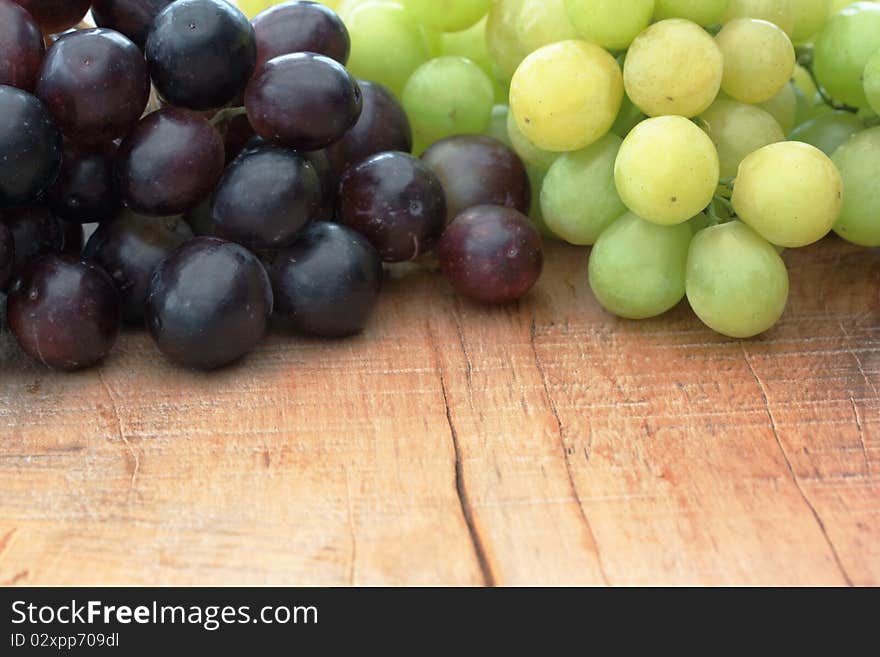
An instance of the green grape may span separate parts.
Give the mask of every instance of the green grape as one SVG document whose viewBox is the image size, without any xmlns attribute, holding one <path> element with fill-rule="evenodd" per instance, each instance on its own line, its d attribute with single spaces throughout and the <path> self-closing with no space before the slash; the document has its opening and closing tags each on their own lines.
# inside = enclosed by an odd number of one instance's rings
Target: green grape
<svg viewBox="0 0 880 657">
<path fill-rule="evenodd" d="M 521 9 L 524 4 L 525 0 L 493 0 L 486 24 L 486 40 L 488 49 L 498 69 L 499 77 L 510 79 L 524 59 L 529 53 L 519 40 L 516 28 Z"/>
<path fill-rule="evenodd" d="M 794 43 L 804 43 L 819 32 L 829 17 L 831 0 L 796 0 L 792 4 L 794 19 L 794 25 L 791 35 Z"/>
<path fill-rule="evenodd" d="M 547 225 L 543 215 L 540 203 L 540 196 L 544 181 L 546 172 L 527 165 L 526 168 L 531 186 L 531 206 L 529 214 L 529 218 L 544 238 L 558 241 L 559 239 Z"/>
<path fill-rule="evenodd" d="M 720 164 L 716 149 L 710 138 L 696 125 L 683 117 L 667 116 L 648 119 L 636 126 L 624 140 L 615 163 L 615 184 L 620 197 L 629 209 L 646 220 L 665 225 L 683 223 L 703 210 L 713 198 L 720 178 Z"/>
<path fill-rule="evenodd" d="M 399 97 L 406 82 L 414 71 L 429 59 L 429 47 L 423 30 L 412 14 L 399 4 L 391 2 L 366 2 L 355 7 L 344 15 L 351 39 L 351 53 L 348 65 L 350 71 L 355 77 L 382 83 Z M 393 56 L 388 52 L 393 43 Z"/>
<path fill-rule="evenodd" d="M 543 46 L 562 41 L 579 38 L 566 12 L 563 0 L 523 0 L 515 26 L 517 39 L 528 54 Z"/>
<path fill-rule="evenodd" d="M 774 96 L 769 100 L 758 104 L 757 106 L 771 114 L 777 121 L 782 128 L 784 133 L 788 135 L 798 122 L 798 98 L 795 85 L 792 81 L 791 83 L 787 84 Z"/>
<path fill-rule="evenodd" d="M 744 339 L 756 336 L 772 328 L 784 314 L 789 294 L 789 275 L 780 254 L 767 242 L 747 226 L 737 220 L 705 229 L 695 236 L 691 244 L 687 262 L 686 281 L 686 294 L 692 309 L 709 328 L 728 337 Z"/>
<path fill-rule="evenodd" d="M 783 142 L 764 147 L 747 156 L 740 165 L 732 198 L 733 208 L 741 220 L 770 242 L 783 247 L 803 247 L 818 241 L 829 233 L 840 215 L 843 202 L 843 183 L 840 173 L 830 158 L 817 148 L 801 142 Z"/>
<path fill-rule="evenodd" d="M 600 236 L 589 257 L 589 282 L 596 298 L 605 309 L 626 319 L 647 319 L 661 315 L 676 306 L 685 296 L 686 272 L 689 248 L 693 235 L 689 225 L 661 226 L 648 222 L 630 212 L 615 220 Z"/>
<path fill-rule="evenodd" d="M 488 49 L 486 39 L 486 28 L 487 18 L 483 17 L 477 24 L 463 31 L 441 34 L 441 56 L 457 56 L 469 59 L 479 66 L 491 79 L 495 88 L 496 103 L 507 104 L 508 89 L 503 87 L 497 79 L 494 68 L 494 61 Z"/>
<path fill-rule="evenodd" d="M 880 113 L 880 50 L 878 50 L 867 62 L 863 76 L 865 94 L 871 109 L 876 113 Z"/>
<path fill-rule="evenodd" d="M 494 92 L 490 79 L 478 66 L 466 58 L 456 57 L 441 57 L 429 61 L 416 69 L 406 84 L 402 96 L 403 105 L 412 125 L 413 132 L 430 141 L 435 141 L 457 134 L 481 134 L 488 128 L 494 102 Z"/>
<path fill-rule="evenodd" d="M 595 243 L 599 236 L 612 222 L 627 211 L 616 190 L 614 182 L 614 164 L 622 142 L 615 134 L 609 134 L 584 150 L 564 154 L 555 161 L 547 173 L 540 194 L 540 204 L 545 221 L 550 229 L 563 240 L 575 245 L 589 245 Z"/>
<path fill-rule="evenodd" d="M 811 73 L 804 67 L 799 64 L 794 67 L 793 80 L 795 85 L 803 94 L 808 99 L 814 99 L 818 93 L 818 88 L 816 85 Z"/>
<path fill-rule="evenodd" d="M 826 155 L 831 156 L 837 149 L 865 127 L 861 119 L 853 113 L 844 111 L 832 111 L 808 121 L 797 127 L 789 136 L 790 140 L 809 144 L 823 151 Z"/>
<path fill-rule="evenodd" d="M 558 152 L 547 151 L 536 146 L 524 136 L 517 124 L 513 113 L 509 112 L 507 116 L 507 121 L 506 132 L 508 141 L 513 149 L 527 165 L 546 172 L 559 156 Z"/>
<path fill-rule="evenodd" d="M 789 35 L 793 33 L 795 26 L 795 13 L 793 7 L 799 0 L 731 0 L 728 9 L 721 22 L 726 23 L 739 18 L 749 18 L 763 20 L 773 23 Z"/>
<path fill-rule="evenodd" d="M 681 18 L 689 20 L 703 26 L 712 26 L 720 23 L 730 3 L 730 0 L 656 0 L 655 20 L 662 20 L 670 18 Z"/>
<path fill-rule="evenodd" d="M 731 178 L 736 176 L 740 164 L 747 155 L 765 146 L 785 140 L 785 134 L 777 121 L 767 112 L 757 107 L 730 100 L 717 100 L 707 111 L 700 115 L 698 123 L 711 138 L 717 149 L 720 163 L 720 174 L 722 178 Z"/>
<path fill-rule="evenodd" d="M 620 69 L 616 61 L 608 52 L 593 44 L 582 41 L 564 41 L 541 48 L 529 55 L 517 70 L 511 83 L 510 104 L 519 129 L 528 140 L 543 150 L 563 152 L 581 149 L 596 141 L 609 131 L 617 116 L 623 97 L 623 82 Z"/>
<path fill-rule="evenodd" d="M 833 230 L 842 238 L 856 244 L 871 247 L 880 246 L 880 162 L 880 126 L 861 132 L 838 149 L 833 156 L 833 160 L 839 169 L 844 183 L 844 205 L 840 216 Z"/>
<path fill-rule="evenodd" d="M 491 0 L 401 0 L 406 7 L 413 13 L 421 23 L 427 27 L 443 32 L 454 32 L 466 29 L 475 24 L 488 13 Z"/>
<path fill-rule="evenodd" d="M 724 92 L 736 100 L 747 103 L 760 103 L 770 100 L 791 80 L 796 62 L 796 54 L 790 39 L 779 27 L 766 21 L 748 18 L 739 18 L 727 23 L 715 38 L 724 58 L 724 71 L 721 86 Z"/>
<path fill-rule="evenodd" d="M 697 24 L 681 19 L 669 19 L 654 24 L 639 35 L 633 42 L 627 54 L 624 66 L 624 81 L 627 95 L 648 116 L 676 115 L 692 117 L 704 112 L 716 98 L 721 84 L 723 69 L 723 57 L 713 38 Z"/>
<path fill-rule="evenodd" d="M 611 129 L 612 132 L 624 139 L 633 128 L 647 117 L 632 101 L 625 93 L 620 111 Z"/>
<path fill-rule="evenodd" d="M 563 0 L 570 18 L 581 37 L 609 49 L 619 50 L 627 48 L 640 33 L 650 24 L 655 6 L 655 0 Z"/>
<path fill-rule="evenodd" d="M 868 60 L 880 47 L 880 4 L 859 2 L 842 10 L 832 17 L 816 38 L 815 43 L 813 68 L 817 81 L 835 100 L 857 108 L 869 107 L 862 79 Z"/>
<path fill-rule="evenodd" d="M 510 114 L 508 105 L 498 104 L 493 107 L 489 124 L 485 132 L 486 135 L 499 141 L 512 148 L 512 145 L 508 133 L 508 121 Z"/>
</svg>

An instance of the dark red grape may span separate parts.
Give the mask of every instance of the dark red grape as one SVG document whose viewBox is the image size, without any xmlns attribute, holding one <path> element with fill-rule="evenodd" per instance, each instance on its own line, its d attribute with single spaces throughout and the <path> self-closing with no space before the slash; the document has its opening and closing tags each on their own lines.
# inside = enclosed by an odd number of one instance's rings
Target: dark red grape
<svg viewBox="0 0 880 657">
<path fill-rule="evenodd" d="M 0 84 L 10 85 L 28 91 L 32 91 L 36 83 L 45 49 L 42 33 L 33 18 L 21 7 L 6 0 L 0 0 Z"/>
<path fill-rule="evenodd" d="M 76 25 L 83 19 L 89 8 L 92 0 L 12 0 L 27 10 L 45 33 L 50 34 L 58 33 Z"/>
<path fill-rule="evenodd" d="M 223 136 L 226 154 L 226 162 L 229 163 L 242 152 L 249 143 L 256 135 L 246 115 L 244 114 L 238 114 L 219 125 L 218 129 Z"/>
<path fill-rule="evenodd" d="M 163 216 L 182 214 L 192 209 L 214 189 L 222 174 L 225 161 L 225 151 L 222 138 L 209 122 L 195 112 L 174 108 L 164 108 L 144 117 L 119 147 L 116 158 L 116 175 L 118 187 L 123 201 L 129 208 L 140 214 Z"/>
<path fill-rule="evenodd" d="M 153 21 L 160 11 L 174 0 L 92 0 L 92 15 L 96 24 L 101 27 L 113 29 L 125 35 L 141 48 L 145 45 L 148 33 Z"/>
<path fill-rule="evenodd" d="M 361 93 L 357 83 L 341 64 L 327 57 L 311 53 L 299 53 L 273 58 L 256 71 L 245 92 L 245 105 L 250 122 L 257 133 L 265 139 L 298 149 L 309 151 L 323 149 L 336 141 L 357 122 L 361 111 Z"/>
<path fill-rule="evenodd" d="M 234 362 L 255 348 L 264 335 L 273 306 L 273 294 L 266 271 L 257 257 L 240 245 L 217 238 L 198 237 L 183 245 L 156 267 L 151 278 L 146 303 L 146 324 L 160 350 L 173 361 L 188 367 L 200 369 L 214 369 Z"/>
<path fill-rule="evenodd" d="M 325 150 L 318 150 L 301 153 L 314 167 L 319 179 L 321 188 L 321 205 L 316 218 L 323 221 L 330 221 L 334 218 L 338 181 L 338 177 L 333 170 Z"/>
<path fill-rule="evenodd" d="M 540 277 L 543 265 L 543 257 L 541 237 L 528 218 L 516 210 L 502 206 L 483 205 L 470 208 L 456 218 L 446 229 L 438 247 L 438 256 L 443 273 L 457 291 L 464 296 L 488 304 L 502 304 L 516 300 L 528 292 Z"/>
<path fill-rule="evenodd" d="M 280 248 L 291 243 L 297 232 L 309 221 L 316 217 L 322 201 L 320 181 L 314 166 L 304 157 L 290 149 L 273 145 L 264 145 L 254 149 L 246 150 L 229 165 L 214 194 L 212 214 L 218 235 L 256 250 L 268 250 Z"/>
<path fill-rule="evenodd" d="M 389 152 L 375 155 L 348 170 L 341 179 L 338 203 L 338 220 L 368 237 L 385 262 L 400 262 L 414 259 L 434 248 L 444 228 L 446 217 L 446 207 L 442 187 L 437 176 L 420 160 L 406 153 Z"/>
<path fill-rule="evenodd" d="M 506 206 L 527 214 L 531 204 L 531 186 L 524 164 L 515 152 L 500 142 L 489 137 L 468 135 L 449 137 L 434 144 L 422 155 L 422 159 L 438 174 L 445 191 L 448 208 L 448 221 L 452 220 L 465 210 L 473 206 L 486 204 Z"/>
<path fill-rule="evenodd" d="M 61 220 L 60 223 L 62 230 L 62 242 L 61 253 L 77 255 L 81 255 L 84 244 L 84 229 L 83 225 L 77 222 L 70 222 Z"/>
<path fill-rule="evenodd" d="M 53 211 L 63 219 L 82 223 L 99 222 L 113 215 L 119 207 L 119 201 L 114 178 L 113 160 L 116 149 L 115 145 L 85 146 L 65 139 L 63 150 L 63 157 L 60 175 L 48 192 L 48 202 Z"/>
<path fill-rule="evenodd" d="M 14 264 L 15 271 L 19 270 L 31 261 L 42 255 L 61 252 L 65 244 L 64 228 L 61 221 L 44 205 L 26 205 L 6 208 L 3 211 L 3 221 L 13 236 L 15 257 Z"/>
<path fill-rule="evenodd" d="M 213 195 L 207 197 L 194 208 L 183 215 L 183 219 L 188 225 L 192 232 L 197 236 L 216 236 L 216 227 L 215 229 L 212 213 L 212 209 Z"/>
<path fill-rule="evenodd" d="M 358 80 L 363 100 L 361 114 L 356 124 L 326 150 L 330 163 L 336 175 L 340 176 L 350 167 L 377 153 L 390 151 L 411 152 L 413 145 L 412 130 L 407 116 L 401 104 L 388 89 L 377 83 Z"/>
<path fill-rule="evenodd" d="M 265 62 L 278 56 L 302 52 L 311 52 L 329 57 L 344 65 L 347 61 L 350 51 L 350 40 L 348 32 L 342 20 L 329 8 L 315 2 L 296 1 L 279 4 L 268 9 L 256 16 L 252 22 L 256 33 L 257 51 L 257 69 Z"/>
<path fill-rule="evenodd" d="M 14 238 L 12 233 L 4 223 L 0 223 L 0 290 L 6 289 L 9 282 L 15 269 L 14 246 Z"/>
<path fill-rule="evenodd" d="M 44 256 L 28 265 L 12 284 L 7 301 L 7 313 L 9 325 L 21 348 L 31 357 L 54 369 L 73 370 L 92 366 L 103 360 L 113 347 L 120 329 L 120 305 L 118 295 L 110 277 L 98 265 L 80 260 L 77 256 L 52 254 Z"/>
<path fill-rule="evenodd" d="M 144 309 L 149 281 L 155 267 L 173 251 L 193 237 L 193 233 L 184 221 L 176 217 L 162 218 L 145 217 L 124 210 L 113 220 L 101 224 L 90 238 L 83 252 L 84 257 L 97 263 L 110 275 L 120 295 L 125 321 L 132 324 L 142 324 L 144 320 Z"/>
<path fill-rule="evenodd" d="M 146 44 L 146 54 L 151 77 L 160 95 L 172 105 L 197 110 L 207 110 L 221 107 L 240 96 L 253 72 L 256 58 L 256 45 L 253 27 L 241 11 L 224 0 L 177 0 L 160 12 L 151 27 Z"/>
<path fill-rule="evenodd" d="M 141 117 L 149 99 L 150 85 L 146 64 L 140 49 L 126 37 L 112 30 L 98 28 L 74 31 L 61 37 L 48 51 L 43 62 L 35 93 L 47 105 L 63 134 L 79 141 L 106 142 L 126 135 Z"/>
<path fill-rule="evenodd" d="M 11 86 L 0 85 L 0 206 L 26 202 L 34 199 L 55 181 L 61 166 L 62 154 L 62 138 L 46 107 L 35 96 Z"/>
<path fill-rule="evenodd" d="M 270 271 L 275 299 L 275 320 L 284 328 L 322 337 L 344 337 L 362 331 L 376 304 L 382 284 L 383 272 L 380 256 L 366 238 L 346 227 L 328 222 L 317 222 L 303 230 L 292 245 L 275 256 Z"/>
</svg>

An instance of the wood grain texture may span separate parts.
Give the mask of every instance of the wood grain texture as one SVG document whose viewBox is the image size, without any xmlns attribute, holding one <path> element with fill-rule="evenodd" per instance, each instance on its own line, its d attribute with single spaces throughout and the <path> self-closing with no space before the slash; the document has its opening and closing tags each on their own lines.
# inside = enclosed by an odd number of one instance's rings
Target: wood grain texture
<svg viewBox="0 0 880 657">
<path fill-rule="evenodd" d="M 793 300 L 782 324 L 758 341 L 729 341 L 707 331 L 684 305 L 660 320 L 638 323 L 618 320 L 601 311 L 586 285 L 586 251 L 557 245 L 548 248 L 548 269 L 538 288 L 518 305 L 488 310 L 458 299 L 438 276 L 423 272 L 390 282 L 376 317 L 364 336 L 337 344 L 274 336 L 243 364 L 213 375 L 187 373 L 165 363 L 144 335 L 127 334 L 103 369 L 71 375 L 50 373 L 22 357 L 8 333 L 0 336 L 0 577 L 4 584 L 286 584 L 602 585 L 691 584 L 879 585 L 880 581 L 880 328 L 878 317 L 880 254 L 831 241 L 786 256 L 792 270 Z"/>
</svg>

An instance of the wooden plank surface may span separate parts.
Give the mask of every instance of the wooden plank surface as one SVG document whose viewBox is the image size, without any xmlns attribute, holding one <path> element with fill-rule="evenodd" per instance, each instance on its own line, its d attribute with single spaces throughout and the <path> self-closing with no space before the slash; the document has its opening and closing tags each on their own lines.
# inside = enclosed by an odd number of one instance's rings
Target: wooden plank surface
<svg viewBox="0 0 880 657">
<path fill-rule="evenodd" d="M 599 308 L 586 285 L 586 251 L 557 245 L 548 248 L 548 268 L 538 288 L 516 306 L 487 310 L 458 299 L 438 276 L 423 272 L 391 281 L 366 335 L 340 344 L 272 336 L 258 352 L 236 367 L 209 376 L 181 371 L 164 362 L 144 335 L 126 334 L 103 369 L 71 375 L 50 373 L 21 356 L 8 333 L 0 336 L 0 577 L 4 584 L 589 584 L 693 584 L 880 585 L 880 324 L 878 320 L 880 254 L 831 241 L 785 256 L 792 268 L 793 300 L 782 324 L 758 341 L 728 341 L 705 330 L 684 306 L 657 321 L 634 323 L 614 319 Z"/>
</svg>

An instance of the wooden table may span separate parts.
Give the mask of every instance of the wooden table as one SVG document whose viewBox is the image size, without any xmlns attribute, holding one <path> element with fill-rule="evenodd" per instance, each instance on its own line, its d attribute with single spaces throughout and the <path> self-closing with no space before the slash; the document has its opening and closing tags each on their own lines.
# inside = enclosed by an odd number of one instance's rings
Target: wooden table
<svg viewBox="0 0 880 657">
<path fill-rule="evenodd" d="M 706 330 L 684 305 L 661 320 L 633 323 L 612 318 L 598 307 L 585 280 L 586 251 L 557 245 L 548 248 L 548 269 L 538 288 L 518 305 L 490 310 L 459 300 L 439 277 L 425 272 L 392 281 L 366 336 L 336 344 L 275 336 L 243 364 L 209 376 L 181 371 L 166 363 L 143 334 L 125 335 L 104 368 L 71 375 L 50 373 L 21 356 L 8 333 L 0 336 L 0 577 L 4 584 L 507 584 L 713 584 L 880 585 L 880 325 L 878 321 L 880 254 L 830 241 L 786 256 L 792 270 L 793 296 L 785 321 L 768 335 L 751 342 L 729 341 Z"/>
</svg>

